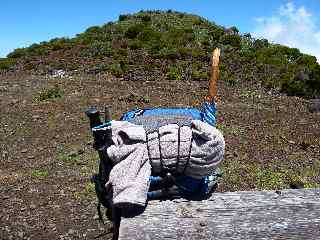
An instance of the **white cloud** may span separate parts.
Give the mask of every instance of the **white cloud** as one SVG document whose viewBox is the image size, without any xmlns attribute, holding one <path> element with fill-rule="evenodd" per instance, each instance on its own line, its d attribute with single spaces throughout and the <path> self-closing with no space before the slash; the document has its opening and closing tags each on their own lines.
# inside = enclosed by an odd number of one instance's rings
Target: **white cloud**
<svg viewBox="0 0 320 240">
<path fill-rule="evenodd" d="M 281 44 L 300 49 L 301 52 L 313 55 L 317 57 L 318 62 L 320 62 L 320 24 L 318 26 L 315 18 L 304 6 L 300 7 L 296 7 L 291 1 L 285 5 L 280 7 L 278 11 L 274 16 L 268 17 L 263 17 L 255 18 L 254 20 L 256 23 L 256 27 L 252 35 L 256 38 L 265 38 L 272 42 Z"/>
</svg>

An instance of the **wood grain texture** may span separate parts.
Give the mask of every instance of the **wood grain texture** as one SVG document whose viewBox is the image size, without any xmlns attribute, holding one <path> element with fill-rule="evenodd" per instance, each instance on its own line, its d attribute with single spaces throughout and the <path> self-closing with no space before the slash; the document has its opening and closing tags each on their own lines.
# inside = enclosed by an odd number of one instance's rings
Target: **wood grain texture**
<svg viewBox="0 0 320 240">
<path fill-rule="evenodd" d="M 213 51 L 212 58 L 211 75 L 211 77 L 209 87 L 209 97 L 213 98 L 214 99 L 217 95 L 217 83 L 219 76 L 219 68 L 220 54 L 220 50 L 221 49 L 217 48 Z"/>
<path fill-rule="evenodd" d="M 198 240 L 207 239 L 297 239 L 320 239 L 320 189 L 301 189 L 297 190 L 284 190 L 280 192 L 270 191 L 244 192 L 220 193 L 214 194 L 211 199 L 204 201 L 188 201 L 184 200 L 168 201 L 161 202 L 157 201 L 151 202 L 144 213 L 137 217 L 129 219 L 122 219 L 119 238 L 120 240 L 133 239 L 194 239 Z"/>
</svg>

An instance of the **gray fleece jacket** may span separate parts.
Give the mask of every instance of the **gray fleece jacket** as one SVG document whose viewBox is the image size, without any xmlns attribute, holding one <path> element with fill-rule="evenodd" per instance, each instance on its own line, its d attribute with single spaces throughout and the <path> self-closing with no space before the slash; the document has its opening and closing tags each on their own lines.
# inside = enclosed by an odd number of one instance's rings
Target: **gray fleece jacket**
<svg viewBox="0 0 320 240">
<path fill-rule="evenodd" d="M 164 169 L 171 170 L 194 178 L 199 179 L 213 172 L 223 159 L 224 154 L 225 144 L 223 136 L 219 130 L 199 120 L 193 120 L 191 126 L 182 126 L 179 131 L 179 126 L 175 124 L 171 124 L 160 127 L 158 131 L 147 134 L 144 127 L 123 121 L 112 121 L 112 137 L 114 144 L 107 148 L 108 157 L 116 164 L 111 171 L 109 180 L 106 184 L 106 188 L 112 195 L 113 204 L 131 204 L 145 206 L 149 187 L 149 177 L 151 174 L 151 168 L 153 173 L 159 173 Z M 162 157 L 160 162 L 160 151 Z"/>
</svg>

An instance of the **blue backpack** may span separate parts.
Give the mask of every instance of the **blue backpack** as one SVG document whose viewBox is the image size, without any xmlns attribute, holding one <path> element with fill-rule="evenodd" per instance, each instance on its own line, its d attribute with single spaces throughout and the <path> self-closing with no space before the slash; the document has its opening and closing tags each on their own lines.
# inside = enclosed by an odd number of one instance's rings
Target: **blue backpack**
<svg viewBox="0 0 320 240">
<path fill-rule="evenodd" d="M 169 124 L 177 124 L 180 126 L 190 126 L 192 120 L 199 120 L 207 123 L 214 127 L 216 123 L 215 113 L 216 115 L 216 106 L 214 102 L 210 103 L 204 102 L 202 106 L 202 111 L 195 108 L 165 108 L 143 109 L 136 109 L 128 112 L 123 115 L 120 120 L 123 121 L 127 121 L 144 127 L 147 133 L 157 131 L 162 126 Z M 167 198 L 177 198 L 181 197 L 189 199 L 208 199 L 217 186 L 217 180 L 220 174 L 217 170 L 199 180 L 184 175 L 176 176 L 169 174 L 165 176 L 150 176 L 150 188 L 148 194 L 148 200 Z"/>
<path fill-rule="evenodd" d="M 209 124 L 215 127 L 216 121 L 215 115 L 216 113 L 216 106 L 214 102 L 210 103 L 204 101 L 201 111 L 195 108 L 165 108 L 143 109 L 135 109 L 124 114 L 119 120 L 126 121 L 139 125 L 143 125 L 147 132 L 155 131 L 160 127 L 165 125 L 174 123 L 180 126 L 189 126 L 192 120 L 200 120 Z M 156 199 L 166 199 L 183 198 L 195 200 L 201 200 L 209 198 L 216 188 L 218 178 L 222 175 L 217 170 L 199 180 L 183 175 L 177 176 L 173 176 L 169 174 L 165 176 L 149 176 L 150 188 L 147 194 L 148 201 Z M 107 209 L 106 212 L 108 219 L 112 219 L 112 207 L 104 186 L 109 179 L 109 175 L 113 165 L 106 153 L 106 150 L 111 143 L 111 130 L 107 127 L 111 125 L 111 116 L 105 116 L 105 121 L 101 123 L 100 114 L 94 107 L 85 112 L 90 120 L 90 125 L 94 138 L 94 143 L 93 147 L 98 151 L 100 160 L 98 173 L 92 176 L 91 180 L 95 185 L 95 189 L 98 200 L 97 210 L 98 210 L 99 219 L 103 221 L 100 207 L 102 205 Z"/>
</svg>

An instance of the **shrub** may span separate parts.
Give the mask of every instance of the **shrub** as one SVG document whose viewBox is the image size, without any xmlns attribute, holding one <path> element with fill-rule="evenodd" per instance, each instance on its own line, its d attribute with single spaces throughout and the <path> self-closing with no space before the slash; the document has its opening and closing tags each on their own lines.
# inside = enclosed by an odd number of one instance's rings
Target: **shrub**
<svg viewBox="0 0 320 240">
<path fill-rule="evenodd" d="M 197 18 L 193 20 L 193 24 L 196 25 L 201 25 L 203 21 L 202 20 L 201 18 Z"/>
<path fill-rule="evenodd" d="M 317 60 L 315 56 L 313 56 L 306 54 L 301 55 L 297 60 L 296 59 L 297 64 L 302 65 L 311 66 L 317 64 Z"/>
<path fill-rule="evenodd" d="M 139 16 L 142 21 L 143 22 L 147 23 L 151 21 L 151 17 L 148 15 L 143 15 Z"/>
<path fill-rule="evenodd" d="M 206 52 L 201 49 L 193 49 L 191 52 L 192 57 L 198 58 L 201 57 L 207 56 L 207 52 Z"/>
<path fill-rule="evenodd" d="M 144 30 L 144 25 L 142 24 L 135 24 L 131 26 L 130 26 L 125 33 L 125 37 L 129 38 L 130 39 L 134 39 L 138 34 Z"/>
<path fill-rule="evenodd" d="M 51 40 L 50 40 L 48 44 L 49 47 L 54 51 L 63 49 L 67 49 L 71 47 L 71 41 L 69 39 L 65 38 L 56 38 Z"/>
<path fill-rule="evenodd" d="M 230 45 L 234 47 L 239 48 L 241 44 L 241 37 L 237 35 L 223 35 L 221 41 L 222 43 L 226 45 Z"/>
<path fill-rule="evenodd" d="M 250 33 L 244 33 L 243 36 L 245 38 L 252 39 L 252 37 Z"/>
<path fill-rule="evenodd" d="M 48 176 L 49 175 L 48 171 L 44 170 L 34 170 L 31 172 L 31 176 L 37 178 L 43 178 Z"/>
<path fill-rule="evenodd" d="M 116 53 L 121 56 L 127 56 L 128 54 L 128 50 L 124 48 L 121 48 L 117 49 Z"/>
<path fill-rule="evenodd" d="M 128 19 L 129 17 L 129 15 L 119 15 L 119 21 L 124 21 Z"/>
<path fill-rule="evenodd" d="M 304 83 L 299 81 L 295 78 L 293 78 L 293 79 L 287 82 L 282 85 L 281 90 L 285 92 L 289 95 L 294 96 L 294 95 L 298 96 L 302 96 L 306 95 L 307 91 L 306 86 Z"/>
<path fill-rule="evenodd" d="M 221 28 L 216 27 L 214 28 L 209 31 L 209 35 L 211 36 L 213 40 L 218 41 L 224 34 L 224 30 Z"/>
<path fill-rule="evenodd" d="M 146 28 L 141 32 L 139 33 L 137 38 L 141 41 L 147 42 L 146 41 L 154 40 L 159 41 L 161 36 L 161 34 L 160 33 L 155 31 L 151 28 Z"/>
<path fill-rule="evenodd" d="M 239 32 L 238 28 L 237 28 L 234 26 L 233 26 L 229 28 L 225 31 L 228 32 L 230 34 L 232 34 L 237 35 Z"/>
<path fill-rule="evenodd" d="M 177 49 L 172 47 L 170 48 L 164 48 L 159 51 L 159 57 L 164 59 L 168 59 L 172 60 L 180 58 L 179 57 L 179 53 Z"/>
<path fill-rule="evenodd" d="M 181 69 L 180 69 L 176 67 L 171 67 L 167 73 L 167 78 L 173 80 L 182 80 L 182 73 Z"/>
<path fill-rule="evenodd" d="M 88 27 L 90 28 L 86 29 L 85 34 L 97 34 L 101 33 L 102 28 L 98 26 L 91 26 L 93 27 Z"/>
<path fill-rule="evenodd" d="M 269 46 L 269 43 L 267 39 L 258 39 L 254 41 L 253 46 L 256 50 L 264 48 Z"/>
<path fill-rule="evenodd" d="M 175 45 L 184 45 L 189 44 L 195 40 L 195 35 L 192 28 L 186 28 L 182 29 L 178 28 L 170 28 L 169 31 L 163 34 L 162 41 L 165 42 L 170 45 L 170 44 Z"/>
<path fill-rule="evenodd" d="M 12 59 L 8 58 L 0 58 L 0 70 L 7 70 L 11 68 L 14 64 L 16 62 Z"/>
<path fill-rule="evenodd" d="M 133 50 L 140 49 L 144 46 L 143 45 L 139 40 L 134 40 L 130 41 L 128 45 L 129 45 L 129 48 Z"/>
<path fill-rule="evenodd" d="M 160 42 L 161 41 L 156 40 L 152 40 L 148 42 L 149 50 L 152 55 L 156 57 L 159 57 L 160 56 L 159 51 L 161 50 L 162 46 Z"/>
<path fill-rule="evenodd" d="M 206 72 L 196 70 L 192 71 L 192 72 L 191 76 L 193 80 L 201 80 L 208 79 L 208 73 Z"/>
<path fill-rule="evenodd" d="M 116 77 L 122 77 L 123 75 L 123 71 L 120 64 L 118 63 L 113 63 L 110 68 L 110 70 L 113 76 L 114 75 Z"/>
<path fill-rule="evenodd" d="M 191 54 L 191 50 L 185 47 L 180 47 L 179 49 L 178 47 L 179 56 L 180 54 L 181 58 L 185 58 Z"/>
<path fill-rule="evenodd" d="M 46 88 L 40 91 L 40 93 L 35 97 L 34 98 L 35 101 L 44 101 L 59 98 L 63 97 L 62 96 L 62 92 L 58 85 L 56 85 L 52 88 Z"/>
<path fill-rule="evenodd" d="M 8 58 L 19 58 L 26 55 L 26 49 L 24 48 L 18 48 L 16 49 L 12 52 L 7 55 Z"/>
</svg>

